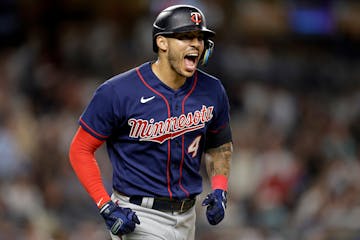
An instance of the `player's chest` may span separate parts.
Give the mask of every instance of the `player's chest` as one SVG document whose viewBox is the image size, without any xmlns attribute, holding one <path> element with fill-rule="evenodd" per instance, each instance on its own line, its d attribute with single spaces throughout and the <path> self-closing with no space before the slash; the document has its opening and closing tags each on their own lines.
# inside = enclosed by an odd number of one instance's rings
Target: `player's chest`
<svg viewBox="0 0 360 240">
<path fill-rule="evenodd" d="M 198 94 L 194 93 L 190 95 L 182 94 L 163 94 L 159 95 L 154 93 L 146 93 L 142 94 L 136 94 L 126 103 L 126 119 L 140 119 L 149 120 L 153 119 L 155 121 L 164 120 L 168 118 L 179 118 L 183 119 L 183 116 L 199 116 L 203 119 L 211 118 L 210 116 L 216 107 L 216 103 L 211 96 L 204 94 Z"/>
<path fill-rule="evenodd" d="M 165 94 L 161 95 L 151 94 L 141 94 L 140 96 L 135 96 L 127 106 L 126 123 L 129 128 L 129 136 L 133 138 L 151 139 L 155 141 L 161 142 L 171 136 L 171 138 L 182 135 L 186 133 L 197 134 L 201 132 L 205 132 L 208 126 L 214 117 L 216 104 L 211 98 L 205 95 L 201 95 L 195 94 L 191 95 L 173 94 Z"/>
</svg>

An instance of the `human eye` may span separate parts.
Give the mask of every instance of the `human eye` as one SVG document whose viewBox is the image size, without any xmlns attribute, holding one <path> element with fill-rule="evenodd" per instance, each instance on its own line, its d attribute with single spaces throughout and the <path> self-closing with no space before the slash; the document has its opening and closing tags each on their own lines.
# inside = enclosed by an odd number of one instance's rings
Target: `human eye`
<svg viewBox="0 0 360 240">
<path fill-rule="evenodd" d="M 190 34 L 182 34 L 180 35 L 179 35 L 178 39 L 183 40 L 190 40 L 194 38 L 195 37 Z"/>
</svg>

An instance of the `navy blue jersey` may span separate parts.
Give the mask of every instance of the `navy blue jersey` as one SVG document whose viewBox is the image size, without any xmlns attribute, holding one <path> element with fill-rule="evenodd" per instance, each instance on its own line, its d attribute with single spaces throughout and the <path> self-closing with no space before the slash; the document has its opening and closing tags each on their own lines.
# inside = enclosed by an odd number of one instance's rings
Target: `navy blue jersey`
<svg viewBox="0 0 360 240">
<path fill-rule="evenodd" d="M 201 157 L 209 137 L 216 137 L 216 133 L 229 126 L 229 105 L 228 98 L 222 85 L 218 79 L 199 70 L 198 69 L 192 77 L 187 79 L 184 85 L 178 90 L 171 89 L 158 79 L 151 69 L 150 61 L 136 68 L 116 76 L 103 83 L 96 91 L 91 101 L 80 118 L 79 123 L 85 130 L 98 139 L 106 140 L 107 149 L 113 168 L 113 189 L 130 196 L 161 196 L 180 199 L 199 194 L 202 190 L 202 179 L 199 172 L 201 164 Z M 225 137 L 219 144 L 229 142 Z"/>
</svg>

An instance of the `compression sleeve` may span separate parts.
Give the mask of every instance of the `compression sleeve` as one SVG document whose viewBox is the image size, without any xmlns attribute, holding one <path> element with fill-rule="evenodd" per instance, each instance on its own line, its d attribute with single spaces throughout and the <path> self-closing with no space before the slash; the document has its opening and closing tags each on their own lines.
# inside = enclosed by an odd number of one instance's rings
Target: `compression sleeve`
<svg viewBox="0 0 360 240">
<path fill-rule="evenodd" d="M 81 127 L 79 127 L 74 137 L 70 146 L 69 155 L 70 162 L 78 178 L 86 190 L 100 209 L 104 203 L 110 201 L 110 197 L 106 190 L 101 177 L 101 173 L 94 154 L 97 149 L 102 145 L 104 141 L 96 138 L 91 135 L 87 132 Z"/>
</svg>

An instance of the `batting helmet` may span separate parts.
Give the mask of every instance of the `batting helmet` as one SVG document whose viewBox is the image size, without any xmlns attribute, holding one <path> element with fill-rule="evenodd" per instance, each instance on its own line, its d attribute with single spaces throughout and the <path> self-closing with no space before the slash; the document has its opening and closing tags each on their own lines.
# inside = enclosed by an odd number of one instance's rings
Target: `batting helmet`
<svg viewBox="0 0 360 240">
<path fill-rule="evenodd" d="M 174 5 L 163 10 L 157 17 L 153 24 L 153 51 L 156 52 L 158 51 L 158 47 L 156 43 L 156 37 L 159 35 L 170 35 L 176 33 L 180 33 L 196 31 L 200 31 L 204 33 L 204 41 L 206 50 L 204 54 L 206 58 L 204 63 L 203 59 L 203 64 L 207 61 L 207 59 L 211 54 L 214 44 L 209 38 L 215 35 L 215 31 L 209 30 L 206 26 L 206 22 L 204 14 L 197 8 L 193 6 L 189 5 Z"/>
</svg>

